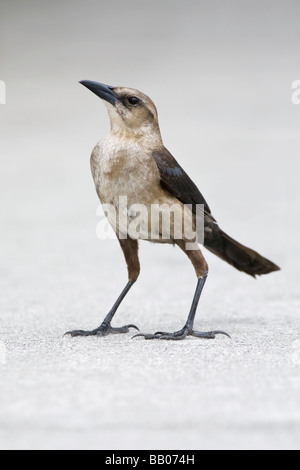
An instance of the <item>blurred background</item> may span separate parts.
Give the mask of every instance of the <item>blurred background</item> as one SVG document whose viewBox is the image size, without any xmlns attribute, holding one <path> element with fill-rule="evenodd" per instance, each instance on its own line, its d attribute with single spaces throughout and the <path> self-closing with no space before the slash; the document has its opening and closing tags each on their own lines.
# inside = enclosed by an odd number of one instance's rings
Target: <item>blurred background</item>
<svg viewBox="0 0 300 470">
<path fill-rule="evenodd" d="M 252 247 L 281 266 L 283 271 L 255 282 L 205 252 L 212 271 L 203 308 L 207 327 L 228 329 L 228 324 L 235 331 L 265 328 L 266 337 L 270 328 L 277 328 L 278 336 L 286 327 L 294 342 L 299 335 L 295 323 L 299 309 L 299 181 L 300 105 L 292 104 L 292 83 L 299 79 L 300 5 L 298 0 L 150 0 L 104 0 L 68 1 L 0 0 L 0 79 L 6 83 L 6 105 L 0 105 L 0 206 L 1 229 L 0 265 L 1 301 L 1 339 L 7 344 L 9 368 L 2 393 L 2 420 L 8 431 L 2 435 L 3 446 L 43 447 L 51 434 L 50 445 L 58 447 L 56 435 L 65 446 L 89 446 L 72 433 L 91 422 L 80 405 L 89 397 L 87 389 L 71 399 L 72 387 L 59 398 L 56 379 L 67 375 L 69 384 L 77 381 L 70 371 L 80 360 L 88 367 L 82 356 L 64 369 L 51 354 L 53 343 L 56 358 L 64 353 L 69 358 L 71 344 L 93 347 L 98 360 L 96 342 L 62 343 L 61 336 L 67 329 L 98 326 L 100 307 L 104 314 L 126 281 L 126 268 L 118 244 L 113 241 L 98 241 L 96 235 L 98 201 L 89 169 L 89 158 L 94 145 L 110 130 L 107 112 L 101 101 L 77 83 L 83 79 L 136 88 L 148 94 L 157 104 L 164 143 L 200 188 L 222 228 L 239 241 Z M 143 329 L 155 331 L 164 325 L 174 329 L 184 321 L 195 285 L 194 273 L 182 254 L 172 249 L 144 243 L 141 248 L 143 270 L 140 282 L 127 305 L 133 310 L 122 313 L 132 322 L 135 318 Z M 185 441 L 179 430 L 162 441 L 166 447 L 220 446 L 255 444 L 254 434 L 239 443 L 240 429 L 235 422 L 231 435 L 227 423 L 235 402 L 233 393 L 218 441 L 210 439 L 199 421 L 219 424 L 214 403 L 192 429 L 187 425 Z M 159 447 L 155 423 L 147 435 L 133 419 L 130 433 L 126 427 L 130 419 L 124 411 L 124 397 L 116 398 L 109 390 L 116 379 L 111 378 L 105 390 L 124 420 L 122 427 L 133 439 L 117 434 L 118 422 L 106 415 L 111 435 L 105 440 L 97 422 L 91 431 L 105 446 Z M 294 380 L 287 389 L 296 391 L 290 399 L 287 430 L 277 435 L 279 447 L 292 443 L 279 438 L 299 430 L 294 420 L 300 381 Z M 72 400 L 78 404 L 76 422 L 66 430 L 63 423 Z M 48 427 L 38 421 L 38 403 L 43 403 L 44 423 L 57 412 L 57 420 Z M 132 349 L 132 354 L 144 361 L 153 353 L 161 367 L 161 350 L 152 349 L 146 357 Z M 250 423 L 259 406 L 249 398 L 240 407 L 250 409 Z M 265 409 L 270 383 L 262 382 L 261 410 Z M 153 416 L 161 416 L 163 404 L 158 395 L 151 411 Z M 289 353 L 289 339 L 273 350 L 278 362 L 283 348 Z M 55 383 L 52 394 L 58 401 L 50 402 L 43 384 Z M 18 387 L 20 377 L 26 377 L 30 369 L 35 371 L 23 390 Z M 266 429 L 258 433 L 259 441 L 271 446 Z M 280 389 L 272 411 L 276 414 L 284 389 Z M 140 402 L 144 424 L 151 418 L 143 412 L 146 403 Z M 111 368 L 115 366 L 113 349 L 109 350 Z M 223 370 L 233 367 L 234 355 Z M 27 424 L 34 431 L 25 438 Z M 174 376 L 169 383 L 172 390 L 177 381 Z M 126 340 L 117 347 L 129 347 Z M 44 355 L 46 363 L 36 362 Z M 44 377 L 36 386 L 36 377 Z M 244 381 L 238 394 L 243 395 Z M 85 354 L 80 348 L 73 353 Z"/>
</svg>

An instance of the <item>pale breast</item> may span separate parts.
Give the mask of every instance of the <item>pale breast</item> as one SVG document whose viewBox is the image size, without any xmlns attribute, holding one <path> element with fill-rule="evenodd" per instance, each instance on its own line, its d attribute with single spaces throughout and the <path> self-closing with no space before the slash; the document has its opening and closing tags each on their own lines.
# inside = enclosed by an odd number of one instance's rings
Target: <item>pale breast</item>
<svg viewBox="0 0 300 470">
<path fill-rule="evenodd" d="M 124 143 L 116 142 L 110 137 L 109 139 L 105 138 L 96 146 L 92 154 L 91 161 L 92 172 L 97 192 L 102 203 L 112 204 L 118 207 L 118 201 L 120 197 L 127 197 L 129 205 L 136 204 L 143 204 L 147 205 L 153 203 L 153 193 L 157 192 L 158 197 L 161 192 L 159 173 L 158 169 L 150 151 L 138 144 L 125 142 Z"/>
<path fill-rule="evenodd" d="M 139 238 L 162 242 L 173 242 L 176 233 L 182 232 L 182 221 L 187 219 L 189 229 L 193 234 L 193 220 L 191 212 L 184 214 L 183 205 L 174 197 L 163 190 L 160 184 L 160 175 L 155 161 L 152 156 L 152 151 L 134 142 L 134 143 L 115 141 L 111 136 L 100 141 L 93 151 L 91 158 L 91 167 L 96 188 L 100 200 L 105 206 L 105 210 L 108 218 L 115 231 L 123 235 L 129 234 L 131 238 Z M 152 224 L 153 210 L 156 205 L 160 206 L 159 210 L 163 213 L 167 213 L 167 235 L 163 235 L 162 223 L 158 214 L 156 223 Z M 170 206 L 175 217 L 168 216 Z M 134 233 L 129 230 L 130 226 L 134 228 Z M 193 235 L 187 239 L 192 239 Z"/>
</svg>

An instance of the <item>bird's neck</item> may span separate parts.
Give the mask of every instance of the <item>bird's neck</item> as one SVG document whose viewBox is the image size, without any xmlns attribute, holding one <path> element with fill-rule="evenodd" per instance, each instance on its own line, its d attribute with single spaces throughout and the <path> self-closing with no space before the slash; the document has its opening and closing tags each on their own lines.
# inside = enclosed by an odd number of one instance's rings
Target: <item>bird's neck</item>
<svg viewBox="0 0 300 470">
<path fill-rule="evenodd" d="M 116 140 L 123 141 L 130 141 L 140 145 L 151 149 L 160 147 L 163 144 L 161 135 L 160 130 L 158 126 L 147 126 L 141 127 L 137 129 L 126 127 L 124 126 L 120 127 L 116 125 L 112 125 L 111 130 L 111 136 Z"/>
</svg>

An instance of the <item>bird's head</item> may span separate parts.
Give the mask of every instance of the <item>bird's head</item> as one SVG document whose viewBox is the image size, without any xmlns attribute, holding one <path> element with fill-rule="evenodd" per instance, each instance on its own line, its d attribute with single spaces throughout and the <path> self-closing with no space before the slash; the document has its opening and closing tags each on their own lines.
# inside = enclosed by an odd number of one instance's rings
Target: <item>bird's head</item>
<svg viewBox="0 0 300 470">
<path fill-rule="evenodd" d="M 134 89 L 122 87 L 113 87 L 91 81 L 83 81 L 79 82 L 103 100 L 107 106 L 111 123 L 112 132 L 131 137 L 145 136 L 151 134 L 160 136 L 158 120 L 158 115 L 156 107 L 151 99 L 143 93 Z"/>
</svg>

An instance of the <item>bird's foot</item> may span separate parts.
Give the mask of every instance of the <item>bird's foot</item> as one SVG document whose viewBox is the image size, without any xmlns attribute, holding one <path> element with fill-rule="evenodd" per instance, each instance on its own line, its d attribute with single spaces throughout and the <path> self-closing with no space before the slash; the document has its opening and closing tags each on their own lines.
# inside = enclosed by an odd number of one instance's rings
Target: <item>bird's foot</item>
<svg viewBox="0 0 300 470">
<path fill-rule="evenodd" d="M 140 337 L 144 337 L 144 339 L 149 340 L 157 339 L 162 340 L 184 340 L 187 336 L 191 336 L 204 339 L 215 339 L 217 335 L 224 335 L 231 338 L 226 332 L 220 331 L 201 332 L 195 331 L 186 327 L 179 331 L 174 333 L 158 332 L 154 334 L 145 334 L 139 333 L 132 338 Z"/>
<path fill-rule="evenodd" d="M 106 336 L 112 334 L 121 334 L 128 333 L 132 327 L 138 331 L 139 331 L 139 328 L 132 324 L 127 325 L 123 327 L 117 328 L 112 327 L 110 324 L 104 323 L 97 329 L 91 331 L 77 330 L 67 332 L 65 335 L 68 335 L 72 337 L 76 337 L 97 336 Z"/>
</svg>

